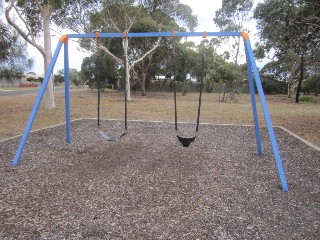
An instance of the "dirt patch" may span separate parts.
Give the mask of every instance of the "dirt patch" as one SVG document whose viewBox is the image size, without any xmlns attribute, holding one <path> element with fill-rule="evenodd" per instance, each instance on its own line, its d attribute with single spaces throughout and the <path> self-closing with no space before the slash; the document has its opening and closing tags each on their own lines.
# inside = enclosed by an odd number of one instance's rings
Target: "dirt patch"
<svg viewBox="0 0 320 240">
<path fill-rule="evenodd" d="M 96 121 L 90 120 L 72 122 L 72 144 L 66 145 L 64 139 L 64 125 L 32 133 L 24 151 L 21 164 L 16 168 L 11 167 L 10 163 L 18 143 L 18 138 L 1 142 L 0 160 L 0 239 L 196 239 L 317 239 L 319 235 L 319 183 L 320 179 L 319 166 L 320 153 L 307 146 L 280 129 L 275 129 L 290 191 L 284 193 L 280 188 L 273 156 L 266 131 L 262 129 L 263 157 L 257 156 L 253 127 L 201 125 L 196 141 L 188 148 L 183 148 L 176 139 L 173 123 L 129 122 L 129 133 L 118 142 L 110 142 L 102 140 L 96 129 Z M 123 121 L 107 121 L 102 123 L 102 130 L 111 134 L 117 135 L 123 133 Z M 179 124 L 180 132 L 192 135 L 195 126 L 191 124 Z"/>
</svg>

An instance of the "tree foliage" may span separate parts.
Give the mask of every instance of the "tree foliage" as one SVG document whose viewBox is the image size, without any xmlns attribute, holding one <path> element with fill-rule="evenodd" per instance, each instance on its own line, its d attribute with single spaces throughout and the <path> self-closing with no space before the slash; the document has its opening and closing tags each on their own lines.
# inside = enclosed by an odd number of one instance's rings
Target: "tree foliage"
<svg viewBox="0 0 320 240">
<path fill-rule="evenodd" d="M 311 77 L 310 76 L 307 80 L 302 83 L 302 87 L 301 91 L 306 94 L 315 94 L 313 95 L 318 96 L 320 93 L 320 75 L 315 75 Z"/>
<path fill-rule="evenodd" d="M 19 73 L 23 73 L 32 67 L 33 61 L 27 57 L 26 45 L 21 39 L 19 35 L 13 29 L 0 19 L 0 74 L 6 76 L 4 77 L 9 78 Z M 2 14 L 2 6 L 0 1 L 0 14 Z"/>
<path fill-rule="evenodd" d="M 97 52 L 89 57 L 86 57 L 83 61 L 81 68 L 81 74 L 83 79 L 85 79 L 85 83 L 92 89 L 97 89 L 98 87 L 102 89 L 106 88 L 110 84 L 118 84 L 118 79 L 120 79 L 121 73 L 119 66 L 109 55 L 101 51 Z"/>
<path fill-rule="evenodd" d="M 79 71 L 77 69 L 71 68 L 69 70 L 69 76 L 70 84 L 77 86 L 83 86 L 84 84 L 84 82 Z M 57 74 L 54 75 L 54 82 L 58 84 L 64 82 L 64 69 L 62 69 L 58 71 Z"/>
<path fill-rule="evenodd" d="M 295 92 L 298 88 L 298 83 L 305 79 L 303 76 L 298 77 L 303 73 L 302 69 L 312 63 L 311 59 L 315 59 L 319 51 L 320 41 L 320 13 L 319 2 L 315 0 L 292 0 L 288 1 L 274 0 L 267 0 L 263 3 L 258 4 L 254 12 L 254 16 L 258 23 L 257 25 L 260 37 L 260 44 L 257 46 L 258 50 L 258 56 L 263 57 L 270 53 L 275 56 L 275 60 L 278 60 L 280 64 L 285 61 L 289 74 L 287 79 L 288 85 L 288 97 L 293 97 Z M 313 72 L 309 71 L 309 75 L 318 74 L 317 70 Z M 301 66 L 303 57 L 306 60 L 304 66 Z M 315 64 L 319 66 L 319 61 Z M 317 69 L 318 67 L 313 68 Z"/>
<path fill-rule="evenodd" d="M 253 1 L 251 0 L 223 0 L 222 7 L 217 11 L 216 11 L 214 19 L 213 19 L 216 24 L 221 30 L 226 32 L 231 31 L 242 31 L 244 20 L 248 20 L 250 11 L 251 11 L 253 5 Z"/>
<path fill-rule="evenodd" d="M 244 27 L 244 22 L 249 20 L 250 13 L 253 5 L 253 0 L 222 0 L 222 8 L 215 12 L 215 16 L 213 20 L 220 30 L 225 32 L 236 31 L 240 32 L 243 31 L 248 31 Z M 234 59 L 235 64 L 238 64 L 239 57 L 240 51 L 240 37 L 236 37 L 238 38 L 234 38 L 234 42 L 232 45 L 233 53 L 232 55 Z"/>
</svg>

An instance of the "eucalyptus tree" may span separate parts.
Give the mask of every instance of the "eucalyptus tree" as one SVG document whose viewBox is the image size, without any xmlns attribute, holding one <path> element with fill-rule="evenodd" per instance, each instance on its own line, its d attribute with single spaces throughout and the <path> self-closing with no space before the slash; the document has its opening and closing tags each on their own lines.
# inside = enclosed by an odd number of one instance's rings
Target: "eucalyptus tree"
<svg viewBox="0 0 320 240">
<path fill-rule="evenodd" d="M 320 5 L 319 1 L 311 0 L 297 0 L 295 14 L 289 16 L 290 20 L 296 29 L 300 29 L 297 34 L 297 38 L 300 43 L 298 43 L 295 49 L 297 53 L 300 57 L 300 74 L 296 92 L 295 101 L 297 103 L 299 103 L 299 99 L 302 83 L 302 81 L 309 77 L 316 79 L 320 79 L 320 74 L 319 70 L 320 66 L 320 60 L 319 56 L 320 48 Z"/>
<path fill-rule="evenodd" d="M 222 31 L 228 32 L 229 31 L 239 31 L 237 32 L 245 31 L 249 31 L 244 28 L 244 23 L 250 19 L 250 13 L 252 9 L 253 5 L 253 0 L 223 0 L 221 8 L 215 12 L 215 16 L 213 20 L 220 29 Z M 234 43 L 232 46 L 233 52 L 234 50 L 236 54 L 232 53 L 236 66 L 238 63 L 240 52 L 240 45 L 241 41 L 240 37 L 234 37 Z"/>
<path fill-rule="evenodd" d="M 132 67 L 131 76 L 132 74 L 131 82 L 134 87 L 138 82 L 141 87 L 142 96 L 146 96 L 146 81 L 150 74 L 152 61 L 155 50 L 149 51 L 153 45 L 158 47 L 159 42 L 159 38 L 135 38 L 130 40 L 131 48 L 129 52 L 129 62 L 131 62 Z M 159 30 L 156 22 L 147 15 L 139 18 L 133 26 L 131 32 L 155 32 Z M 143 53 L 148 53 L 139 61 L 135 62 L 135 59 L 139 59 Z"/>
<path fill-rule="evenodd" d="M 274 0 L 267 0 L 263 3 L 258 4 L 255 10 L 254 15 L 258 22 L 257 27 L 259 31 L 260 41 L 258 48 L 261 56 L 272 53 L 277 61 L 286 61 L 289 73 L 287 81 L 288 83 L 288 97 L 295 97 L 298 103 L 299 89 L 304 78 L 303 69 L 312 62 L 316 61 L 316 65 L 320 65 L 316 57 L 320 44 L 320 17 L 319 2 L 314 0 L 292 0 L 288 1 Z M 310 74 L 320 74 L 315 71 Z M 309 58 L 314 60 L 308 62 Z"/>
<path fill-rule="evenodd" d="M 178 23 L 192 30 L 196 25 L 198 20 L 193 15 L 190 7 L 181 3 L 177 0 L 171 1 L 167 0 L 163 1 L 133 1 L 120 0 L 122 1 L 107 0 L 102 2 L 96 6 L 96 11 L 91 18 L 91 27 L 92 31 L 96 29 L 105 32 L 118 32 L 120 33 L 140 30 L 141 31 L 165 31 L 180 30 Z M 142 64 L 144 69 L 149 66 L 145 60 L 151 61 L 153 52 L 161 45 L 162 38 L 157 38 L 145 41 L 140 39 L 138 40 L 123 38 L 122 45 L 123 51 L 121 55 L 118 55 L 110 49 L 107 45 L 110 40 L 106 40 L 98 45 L 101 49 L 112 57 L 116 62 L 124 67 L 126 74 L 126 88 L 127 99 L 130 100 L 130 74 L 136 65 Z M 143 79 L 146 72 L 146 69 L 141 72 Z"/>
<path fill-rule="evenodd" d="M 64 19 L 67 15 L 76 13 L 75 9 L 78 9 L 80 1 L 87 3 L 92 1 L 90 0 L 86 1 L 76 0 L 6 0 L 7 4 L 5 15 L 8 23 L 18 32 L 25 41 L 37 49 L 43 57 L 44 61 L 44 71 L 46 72 L 51 60 L 52 55 L 51 48 L 51 28 L 53 23 L 61 24 L 65 21 Z M 53 89 L 53 82 L 51 78 L 48 84 L 46 91 L 46 95 L 45 108 L 50 109 L 55 108 L 55 105 Z"/>
</svg>

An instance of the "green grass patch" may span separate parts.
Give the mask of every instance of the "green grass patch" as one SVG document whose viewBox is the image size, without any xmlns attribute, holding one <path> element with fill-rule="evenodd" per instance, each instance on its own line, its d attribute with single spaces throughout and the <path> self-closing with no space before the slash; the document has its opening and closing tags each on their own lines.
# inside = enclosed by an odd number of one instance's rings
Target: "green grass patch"
<svg viewBox="0 0 320 240">
<path fill-rule="evenodd" d="M 15 91 L 20 89 L 18 88 L 0 88 L 0 90 L 5 91 Z"/>
<path fill-rule="evenodd" d="M 39 87 L 26 87 L 24 88 L 0 88 L 1 91 L 21 91 L 30 90 L 39 89 Z"/>
<path fill-rule="evenodd" d="M 309 95 L 305 95 L 303 96 L 302 96 L 298 99 L 303 102 L 317 103 L 317 98 L 315 96 Z"/>
</svg>

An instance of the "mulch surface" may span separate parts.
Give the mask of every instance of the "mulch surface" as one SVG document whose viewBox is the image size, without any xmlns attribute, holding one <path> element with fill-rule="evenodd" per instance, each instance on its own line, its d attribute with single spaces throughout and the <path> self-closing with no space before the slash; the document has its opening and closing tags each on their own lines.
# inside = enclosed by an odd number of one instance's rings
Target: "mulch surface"
<svg viewBox="0 0 320 240">
<path fill-rule="evenodd" d="M 280 129 L 275 129 L 281 155 L 289 186 L 289 192 L 283 192 L 280 187 L 276 166 L 266 130 L 262 128 L 263 157 L 257 156 L 254 128 L 245 126 L 233 126 L 201 125 L 196 141 L 188 148 L 183 148 L 177 140 L 174 129 L 174 124 L 159 122 L 128 122 L 129 133 L 116 142 L 109 142 L 102 139 L 97 130 L 95 120 L 80 120 L 72 122 L 72 143 L 66 145 L 64 125 L 34 132 L 30 135 L 19 166 L 15 168 L 9 165 L 17 147 L 20 138 L 0 142 L 0 239 L 7 239 L 317 239 L 320 235 L 319 225 L 320 221 L 319 170 L 320 152 L 311 148 Z M 119 135 L 123 132 L 123 121 L 103 121 L 101 129 L 110 134 Z M 179 124 L 179 129 L 186 135 L 192 135 L 195 128 L 194 124 Z"/>
</svg>

